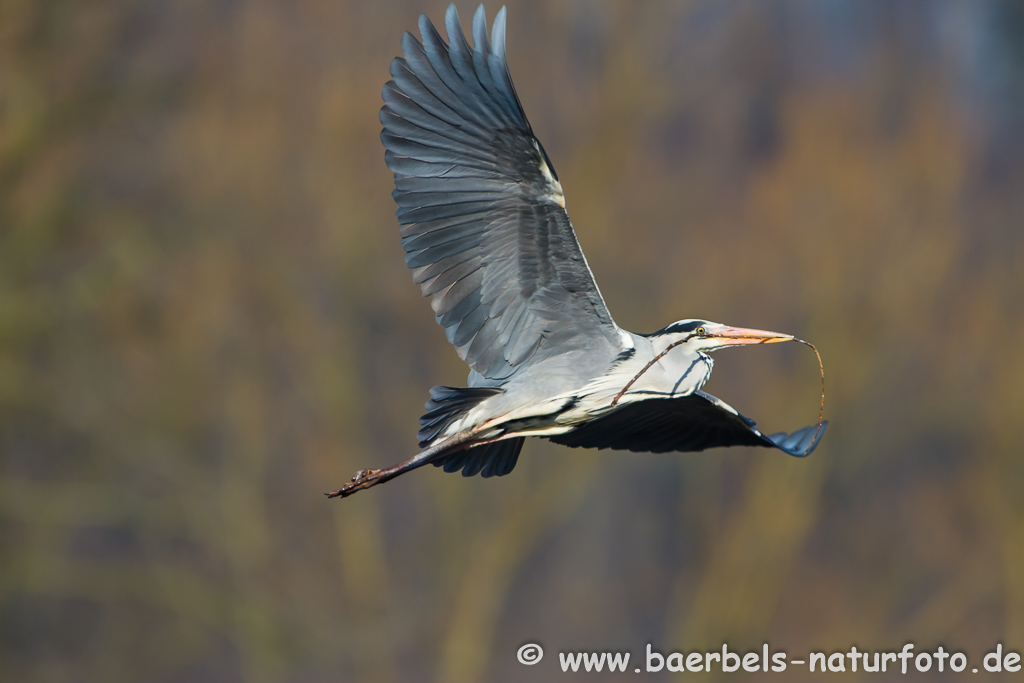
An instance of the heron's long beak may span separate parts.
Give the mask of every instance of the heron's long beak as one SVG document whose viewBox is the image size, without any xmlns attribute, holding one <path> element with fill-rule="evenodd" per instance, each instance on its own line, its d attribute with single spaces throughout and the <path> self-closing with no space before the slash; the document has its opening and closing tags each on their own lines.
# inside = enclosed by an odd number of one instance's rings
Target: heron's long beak
<svg viewBox="0 0 1024 683">
<path fill-rule="evenodd" d="M 720 347 L 742 345 L 765 344 L 791 341 L 796 338 L 792 335 L 762 330 L 723 326 L 708 328 L 706 337 L 712 339 L 721 339 Z"/>
</svg>

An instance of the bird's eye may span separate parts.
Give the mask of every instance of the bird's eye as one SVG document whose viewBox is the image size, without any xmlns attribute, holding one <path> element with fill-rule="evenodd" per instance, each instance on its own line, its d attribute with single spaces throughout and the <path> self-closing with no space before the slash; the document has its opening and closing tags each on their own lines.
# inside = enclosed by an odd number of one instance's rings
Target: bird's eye
<svg viewBox="0 0 1024 683">
<path fill-rule="evenodd" d="M 706 335 L 706 329 L 704 326 L 700 326 L 695 331 L 698 336 L 702 336 L 702 337 Z"/>
</svg>

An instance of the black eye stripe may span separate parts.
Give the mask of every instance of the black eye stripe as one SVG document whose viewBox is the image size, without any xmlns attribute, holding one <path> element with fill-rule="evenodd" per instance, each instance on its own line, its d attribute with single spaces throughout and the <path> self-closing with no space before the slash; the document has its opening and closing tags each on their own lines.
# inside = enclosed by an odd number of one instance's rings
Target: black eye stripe
<svg viewBox="0 0 1024 683">
<path fill-rule="evenodd" d="M 679 333 L 691 332 L 704 325 L 704 321 L 689 321 L 685 323 L 676 323 L 665 328 L 664 332 Z"/>
<path fill-rule="evenodd" d="M 705 321 L 699 320 L 691 320 L 693 321 L 680 322 L 674 323 L 656 332 L 640 335 L 647 337 L 653 337 L 666 334 L 687 333 L 693 332 L 696 328 L 709 324 Z"/>
</svg>

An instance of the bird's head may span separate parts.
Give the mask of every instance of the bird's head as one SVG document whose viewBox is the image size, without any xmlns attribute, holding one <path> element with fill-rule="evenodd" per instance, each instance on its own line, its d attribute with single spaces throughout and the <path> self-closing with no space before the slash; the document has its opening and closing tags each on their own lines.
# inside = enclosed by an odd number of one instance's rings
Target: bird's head
<svg viewBox="0 0 1024 683">
<path fill-rule="evenodd" d="M 695 319 L 687 319 L 676 322 L 648 336 L 653 340 L 664 340 L 665 345 L 679 343 L 694 352 L 709 352 L 729 347 L 745 345 L 764 344 L 791 341 L 796 339 L 791 335 L 762 330 L 734 327 L 708 321 Z"/>
</svg>

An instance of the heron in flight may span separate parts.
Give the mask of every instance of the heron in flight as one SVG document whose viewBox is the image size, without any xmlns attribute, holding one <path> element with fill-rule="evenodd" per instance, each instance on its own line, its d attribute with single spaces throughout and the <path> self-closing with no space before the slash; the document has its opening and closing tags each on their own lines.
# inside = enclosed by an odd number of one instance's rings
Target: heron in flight
<svg viewBox="0 0 1024 683">
<path fill-rule="evenodd" d="M 624 331 L 613 320 L 573 231 L 558 175 L 527 120 L 511 80 L 506 59 L 504 7 L 498 13 L 489 36 L 483 5 L 474 14 L 472 49 L 464 35 L 453 4 L 446 11 L 447 45 L 425 14 L 418 20 L 422 43 L 406 31 L 401 44 L 405 56 L 393 59 L 380 113 L 386 162 L 394 175 L 394 196 L 406 260 L 452 346 L 470 368 L 467 388 L 434 386 L 418 434 L 421 453 L 388 468 L 363 470 L 330 497 L 344 497 L 429 463 L 466 476 L 504 476 L 514 469 L 526 436 L 543 437 L 565 446 L 645 452 L 695 451 L 733 445 L 774 447 L 796 457 L 811 454 L 823 435 L 827 421 L 791 433 L 765 434 L 732 407 L 701 389 L 713 371 L 711 352 L 728 347 L 793 341 L 792 335 L 729 326 L 698 319 L 679 320 L 650 335 Z"/>
</svg>

